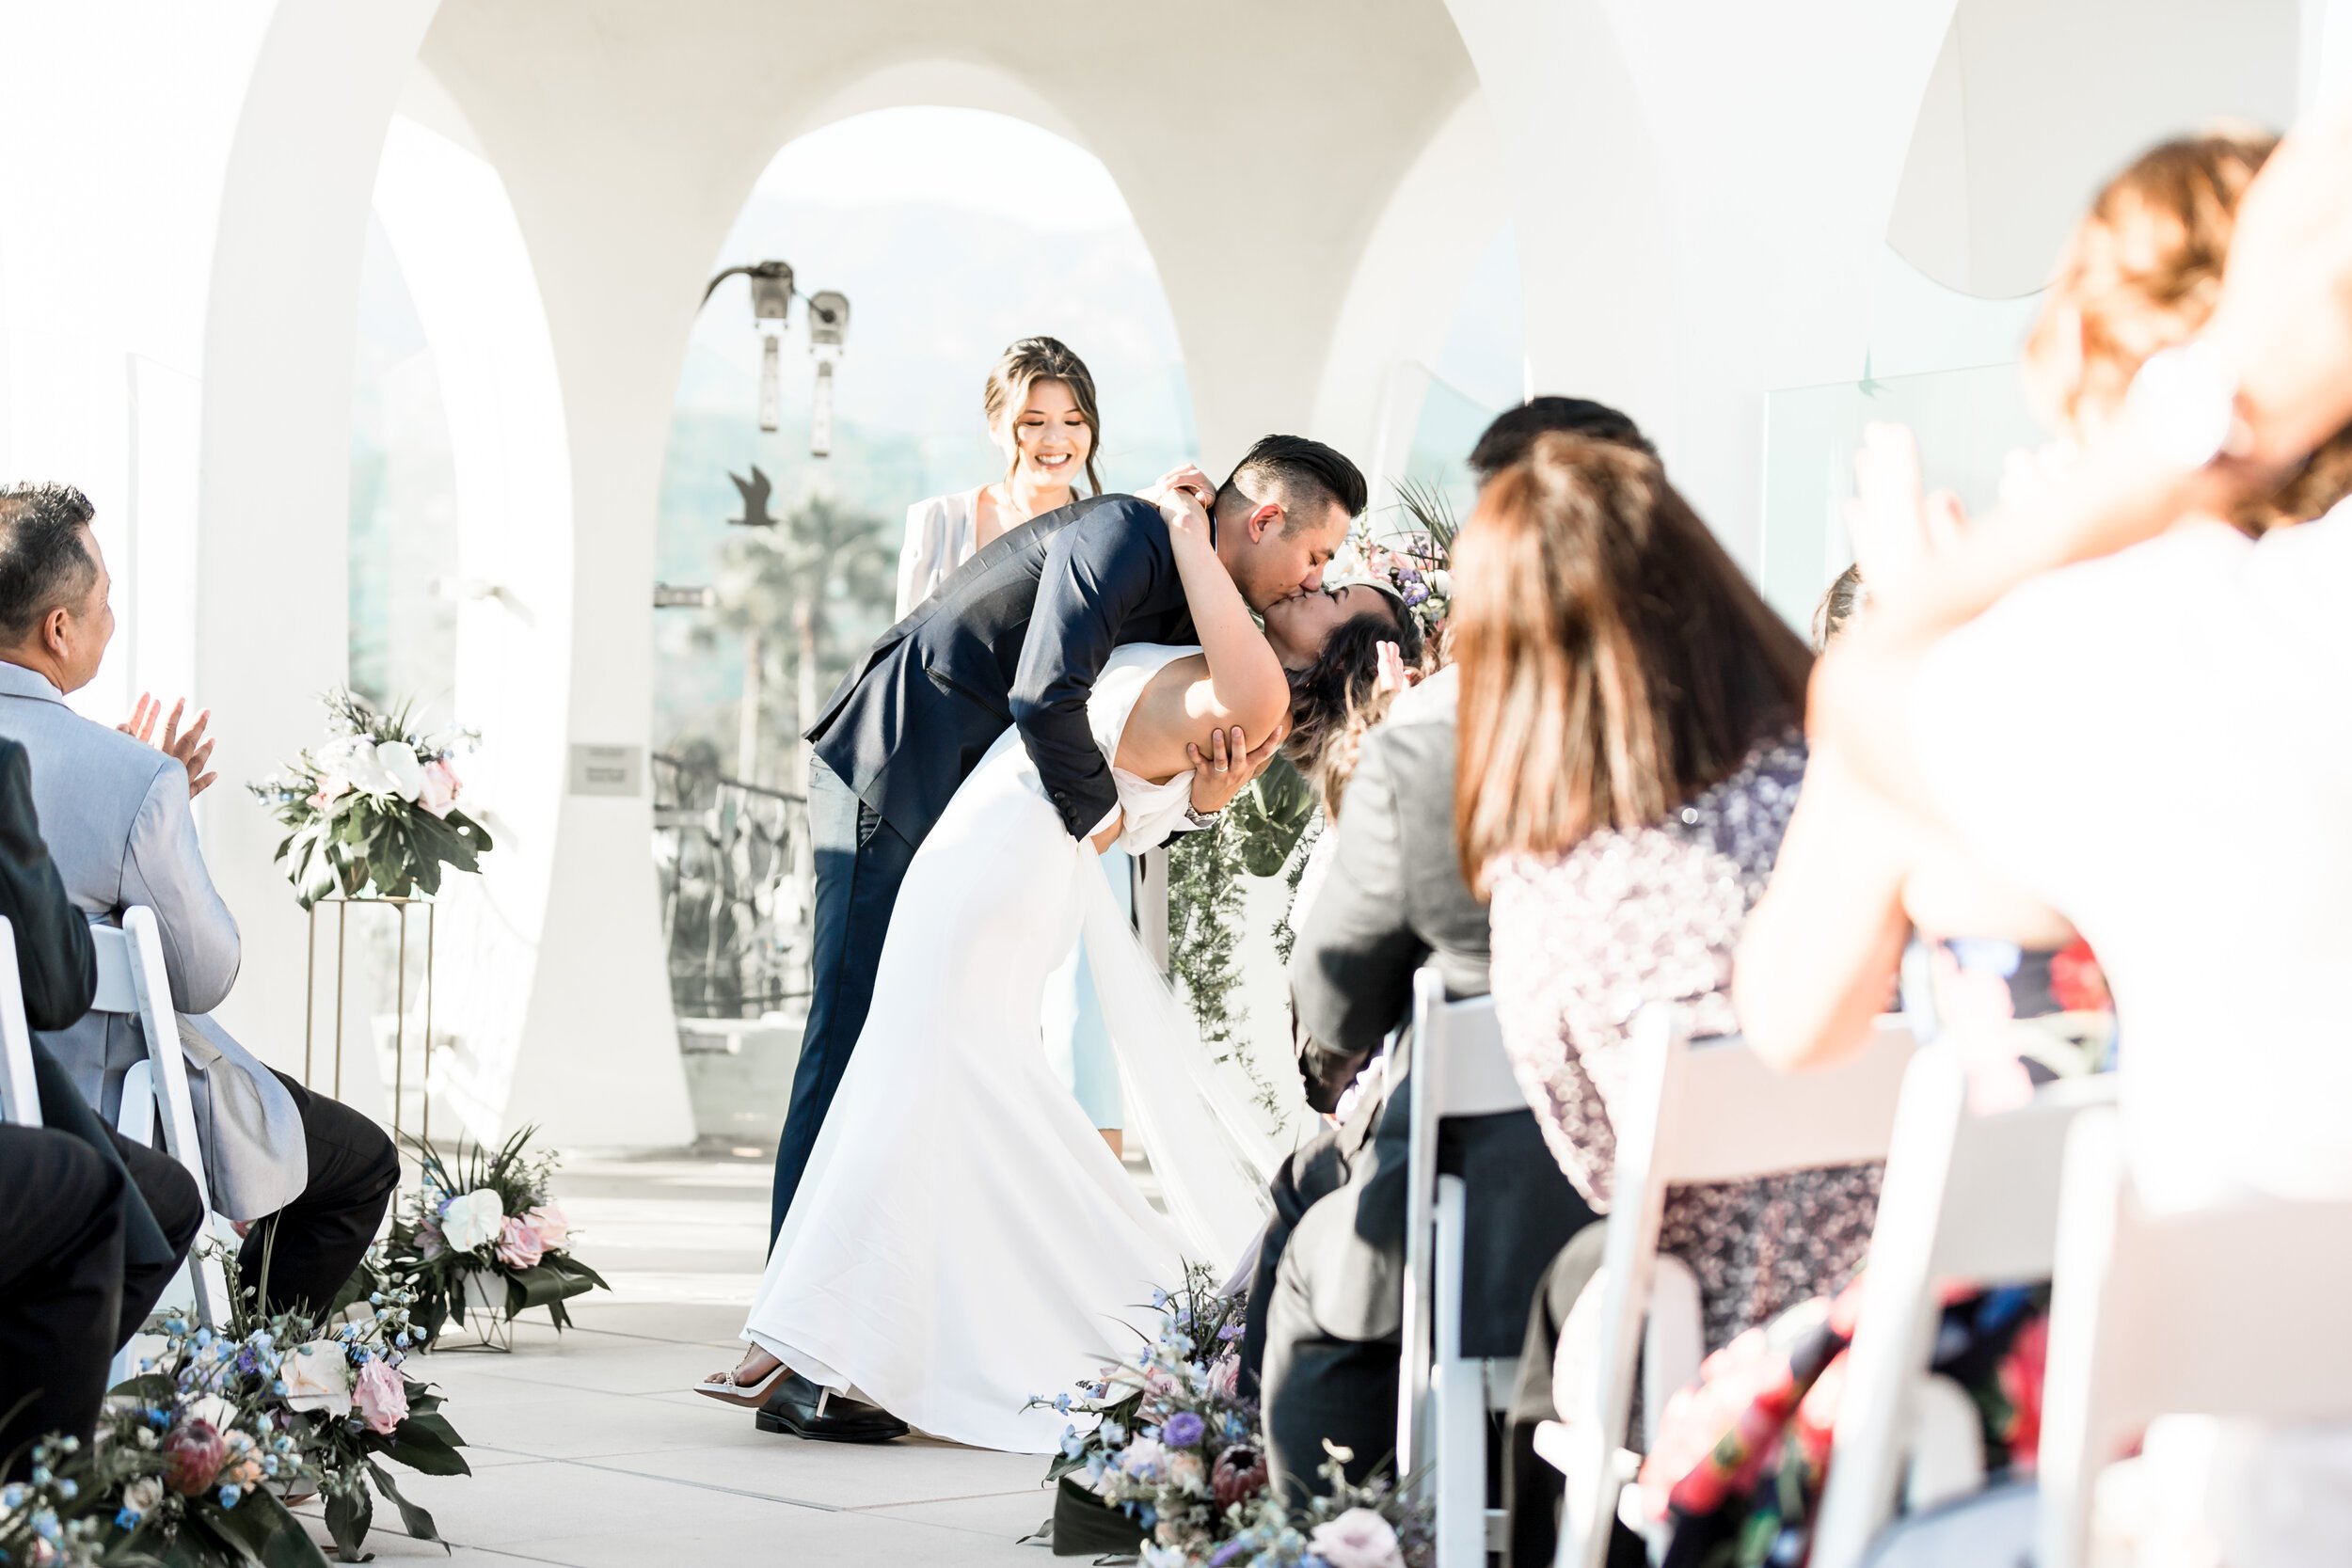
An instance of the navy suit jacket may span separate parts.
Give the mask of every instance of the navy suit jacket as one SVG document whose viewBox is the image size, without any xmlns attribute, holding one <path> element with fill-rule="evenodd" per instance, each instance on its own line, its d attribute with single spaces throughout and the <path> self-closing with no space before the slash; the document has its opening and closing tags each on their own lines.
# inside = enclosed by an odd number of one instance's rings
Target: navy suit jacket
<svg viewBox="0 0 2352 1568">
<path fill-rule="evenodd" d="M 837 689 L 806 736 L 827 767 L 899 835 L 919 846 L 961 784 L 1006 728 L 1017 725 L 1055 807 L 1073 837 L 1089 835 L 1118 803 L 1109 769 L 1089 726 L 1086 708 L 1095 680 L 1115 647 L 1133 642 L 1187 643 L 1197 641 L 1164 520 L 1155 507 L 1132 496 L 1093 497 L 1032 519 L 983 548 L 872 645 Z"/>
</svg>

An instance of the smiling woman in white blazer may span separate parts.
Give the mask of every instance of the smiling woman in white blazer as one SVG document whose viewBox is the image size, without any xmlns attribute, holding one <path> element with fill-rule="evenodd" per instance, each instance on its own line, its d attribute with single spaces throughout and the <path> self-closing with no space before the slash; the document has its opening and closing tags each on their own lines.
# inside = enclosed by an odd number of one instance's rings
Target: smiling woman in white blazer
<svg viewBox="0 0 2352 1568">
<path fill-rule="evenodd" d="M 1090 494 L 1102 491 L 1094 462 L 1100 429 L 1094 383 L 1084 362 L 1059 341 L 1041 335 L 1011 343 L 988 375 L 982 404 L 992 437 L 1007 459 L 1006 472 L 992 483 L 919 501 L 909 509 L 898 584 L 897 614 L 902 618 L 974 554 L 1013 528 L 1078 499 L 1075 483 L 1083 471 Z"/>
</svg>

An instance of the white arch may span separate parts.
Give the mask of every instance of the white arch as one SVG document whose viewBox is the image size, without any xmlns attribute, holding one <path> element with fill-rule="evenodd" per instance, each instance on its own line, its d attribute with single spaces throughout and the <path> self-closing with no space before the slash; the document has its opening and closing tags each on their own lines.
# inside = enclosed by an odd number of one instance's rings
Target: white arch
<svg viewBox="0 0 2352 1568">
<path fill-rule="evenodd" d="M 1394 431 L 1408 442 L 1426 384 L 1398 376 L 1401 363 L 1435 364 L 1464 289 L 1509 209 L 1510 194 L 1484 97 L 1474 92 L 1453 110 L 1398 181 L 1360 253 L 1340 306 L 1319 381 L 1311 430 L 1317 436 L 1353 454 L 1375 481 L 1403 466 L 1404 453 L 1389 451 Z"/>
<path fill-rule="evenodd" d="M 398 115 L 388 132 L 373 204 L 405 277 L 439 374 L 454 460 L 459 537 L 458 717 L 486 736 L 475 783 L 497 844 L 478 890 L 459 885 L 442 969 L 469 1026 L 446 1078 L 447 1097 L 476 1138 L 493 1139 L 526 1122 L 575 1143 L 687 1143 L 693 1132 L 664 988 L 644 984 L 644 955 L 613 949 L 652 942 L 649 912 L 617 907 L 636 879 L 616 866 L 613 904 L 552 954 L 545 946 L 564 801 L 576 565 L 571 460 L 553 343 L 524 238 L 497 171 L 469 146 L 470 131 L 427 73 L 418 72 L 403 101 L 435 124 Z M 532 1026 L 532 1000 L 548 985 L 595 988 L 609 1026 L 569 1038 Z"/>
</svg>

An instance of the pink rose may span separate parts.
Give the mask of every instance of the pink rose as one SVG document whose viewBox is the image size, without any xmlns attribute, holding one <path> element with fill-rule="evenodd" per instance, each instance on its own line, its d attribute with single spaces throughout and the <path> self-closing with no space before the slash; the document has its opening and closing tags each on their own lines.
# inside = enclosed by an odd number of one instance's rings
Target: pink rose
<svg viewBox="0 0 2352 1568">
<path fill-rule="evenodd" d="M 1404 1556 L 1394 1528 L 1379 1514 L 1364 1508 L 1354 1508 L 1314 1528 L 1310 1538 L 1312 1550 L 1333 1568 L 1404 1568 Z"/>
<path fill-rule="evenodd" d="M 409 1413 L 405 1381 L 384 1358 L 372 1356 L 359 1370 L 354 1387 L 354 1402 L 369 1429 L 379 1434 L 390 1434 Z"/>
<path fill-rule="evenodd" d="M 523 1222 L 537 1237 L 544 1252 L 559 1251 L 565 1245 L 569 1231 L 568 1220 L 558 1205 L 550 1201 L 533 1208 L 522 1216 Z"/>
<path fill-rule="evenodd" d="M 445 762 L 437 759 L 424 765 L 422 787 L 418 800 L 424 810 L 437 817 L 445 817 L 453 806 L 461 789 L 460 781 Z"/>
<path fill-rule="evenodd" d="M 500 1261 L 512 1268 L 526 1269 L 535 1265 L 541 1260 L 545 1248 L 537 1233 L 521 1217 L 510 1216 L 503 1220 L 496 1246 L 496 1253 Z"/>
</svg>

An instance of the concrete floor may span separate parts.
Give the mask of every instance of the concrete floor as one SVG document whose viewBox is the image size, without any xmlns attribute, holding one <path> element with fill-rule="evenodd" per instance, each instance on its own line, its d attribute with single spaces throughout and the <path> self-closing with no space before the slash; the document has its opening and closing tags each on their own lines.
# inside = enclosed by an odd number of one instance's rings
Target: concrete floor
<svg viewBox="0 0 2352 1568">
<path fill-rule="evenodd" d="M 573 1303 L 574 1328 L 559 1336 L 537 1312 L 518 1323 L 513 1354 L 438 1351 L 422 1367 L 449 1397 L 445 1413 L 467 1440 L 473 1476 L 439 1479 L 397 1472 L 404 1494 L 432 1513 L 454 1557 L 401 1534 L 392 1510 L 379 1503 L 368 1547 L 384 1560 L 481 1565 L 530 1562 L 593 1568 L 647 1564 L 898 1564 L 1046 1567 L 1053 1560 L 1044 1545 L 1016 1544 L 1050 1514 L 1042 1457 L 992 1453 L 918 1438 L 872 1449 L 809 1443 L 755 1432 L 751 1417 L 689 1392 L 688 1384 L 732 1363 L 766 1239 L 770 1166 L 765 1158 L 566 1162 L 555 1189 L 580 1234 L 579 1253 L 615 1286 Z"/>
</svg>

